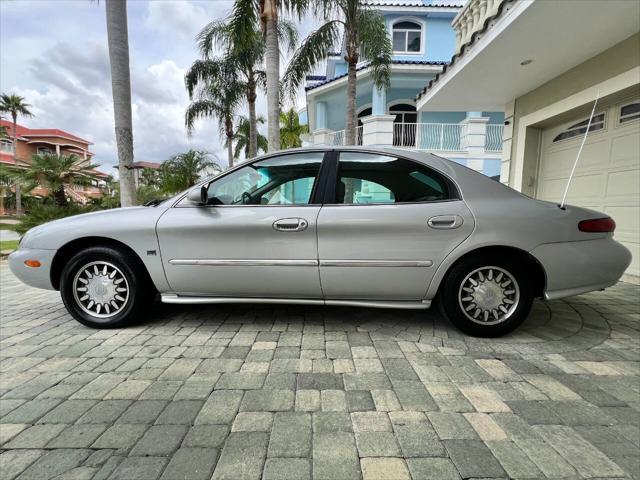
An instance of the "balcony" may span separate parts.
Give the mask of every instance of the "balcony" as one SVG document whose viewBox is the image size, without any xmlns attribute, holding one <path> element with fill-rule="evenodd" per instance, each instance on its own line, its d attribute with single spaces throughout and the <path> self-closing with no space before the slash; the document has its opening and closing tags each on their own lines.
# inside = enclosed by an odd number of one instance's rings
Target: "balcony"
<svg viewBox="0 0 640 480">
<path fill-rule="evenodd" d="M 454 152 L 466 154 L 468 144 L 467 139 L 467 131 L 468 125 L 461 123 L 393 123 L 393 136 L 389 146 L 425 151 Z M 484 139 L 484 149 L 487 154 L 499 154 L 502 150 L 502 140 L 504 125 L 500 124 L 487 124 Z M 344 145 L 345 130 L 327 133 L 325 145 L 336 146 Z M 358 126 L 356 134 L 356 145 L 363 145 L 363 126 Z"/>
<path fill-rule="evenodd" d="M 501 5 L 505 0 L 469 0 L 451 23 L 456 35 L 456 47 L 455 54 L 459 53 L 461 48 L 464 44 L 468 43 L 474 33 L 482 29 L 486 19 L 496 14 Z"/>
</svg>

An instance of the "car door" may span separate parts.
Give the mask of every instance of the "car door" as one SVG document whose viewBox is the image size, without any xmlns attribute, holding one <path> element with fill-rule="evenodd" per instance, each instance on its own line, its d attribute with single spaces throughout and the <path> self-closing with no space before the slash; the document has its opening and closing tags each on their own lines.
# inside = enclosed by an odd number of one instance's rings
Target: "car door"
<svg viewBox="0 0 640 480">
<path fill-rule="evenodd" d="M 324 152 L 306 152 L 280 155 L 253 162 L 216 179 L 207 186 L 208 199 L 206 205 L 196 205 L 185 198 L 161 217 L 157 225 L 157 232 L 167 280 L 174 292 L 180 294 L 249 297 L 283 297 L 316 298 L 321 297 L 318 269 L 316 224 L 321 204 L 314 204 L 314 194 L 323 158 Z"/>
<path fill-rule="evenodd" d="M 469 236 L 474 226 L 473 216 L 460 197 L 455 186 L 448 178 L 421 163 L 388 155 L 350 151 L 340 153 L 338 158 L 332 158 L 332 178 L 328 178 L 325 202 L 318 219 L 318 245 L 322 288 L 326 299 L 418 300 L 424 298 L 429 284 L 437 268 L 449 252 Z"/>
</svg>

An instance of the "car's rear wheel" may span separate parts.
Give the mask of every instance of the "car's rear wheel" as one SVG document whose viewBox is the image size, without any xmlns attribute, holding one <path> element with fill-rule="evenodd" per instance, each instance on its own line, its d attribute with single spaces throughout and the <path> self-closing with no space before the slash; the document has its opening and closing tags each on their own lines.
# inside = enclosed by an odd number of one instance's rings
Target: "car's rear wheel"
<svg viewBox="0 0 640 480">
<path fill-rule="evenodd" d="M 138 266 L 139 260 L 132 255 L 109 247 L 92 247 L 75 254 L 65 266 L 61 275 L 60 290 L 63 301 L 70 314 L 81 323 L 92 328 L 114 328 L 124 326 L 139 318 L 147 310 L 152 299 L 150 286 L 146 276 Z"/>
<path fill-rule="evenodd" d="M 494 256 L 478 255 L 464 259 L 454 266 L 448 274 L 444 283 L 441 298 L 441 306 L 446 316 L 454 325 L 467 334 L 480 337 L 497 337 L 513 331 L 526 319 L 531 309 L 533 298 L 533 288 L 529 278 L 518 259 L 507 255 L 501 258 Z"/>
</svg>

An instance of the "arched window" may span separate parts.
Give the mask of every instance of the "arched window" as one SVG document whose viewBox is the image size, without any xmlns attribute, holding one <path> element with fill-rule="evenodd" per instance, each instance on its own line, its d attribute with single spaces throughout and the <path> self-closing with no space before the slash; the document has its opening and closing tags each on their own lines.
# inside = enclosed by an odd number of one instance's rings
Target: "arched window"
<svg viewBox="0 0 640 480">
<path fill-rule="evenodd" d="M 394 53 L 419 53 L 421 50 L 421 36 L 422 30 L 420 24 L 410 21 L 401 21 L 394 24 L 392 29 L 393 49 Z"/>
</svg>

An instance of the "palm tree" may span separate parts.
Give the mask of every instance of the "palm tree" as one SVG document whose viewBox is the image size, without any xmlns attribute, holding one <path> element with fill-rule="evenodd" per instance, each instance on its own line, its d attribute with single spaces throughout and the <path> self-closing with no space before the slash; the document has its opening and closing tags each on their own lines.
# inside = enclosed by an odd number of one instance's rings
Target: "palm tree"
<svg viewBox="0 0 640 480">
<path fill-rule="evenodd" d="M 258 132 L 256 136 L 257 150 L 256 154 L 252 156 L 249 147 L 251 127 L 250 126 L 250 120 L 243 116 L 239 116 L 237 122 L 233 139 L 235 143 L 234 154 L 234 159 L 238 159 L 243 151 L 245 159 L 254 158 L 261 149 L 264 153 L 268 151 L 268 142 L 266 137 Z M 264 124 L 266 119 L 262 116 L 258 116 L 256 120 L 256 124 Z"/>
<path fill-rule="evenodd" d="M 217 118 L 221 134 L 226 137 L 228 161 L 229 167 L 233 166 L 233 150 L 232 141 L 234 133 L 233 120 L 236 111 L 245 92 L 245 86 L 235 78 L 235 67 L 231 59 L 212 59 L 207 61 L 208 74 L 199 77 L 191 70 L 186 74 L 185 82 L 191 102 L 185 113 L 185 125 L 190 136 L 197 120 L 203 118 Z"/>
<path fill-rule="evenodd" d="M 12 119 L 12 133 L 13 137 L 12 144 L 14 163 L 17 167 L 17 120 L 18 116 L 28 117 L 32 117 L 33 115 L 29 109 L 31 105 L 26 103 L 24 98 L 18 95 L 10 94 L 2 94 L 0 97 L 0 112 L 10 114 Z M 21 187 L 20 182 L 15 182 L 16 206 L 16 216 L 22 216 L 23 212 L 22 210 Z"/>
<path fill-rule="evenodd" d="M 211 71 L 207 64 L 216 46 L 225 50 L 225 56 L 235 68 L 238 81 L 244 87 L 249 113 L 249 141 L 248 148 L 250 157 L 256 156 L 257 150 L 257 136 L 256 109 L 255 104 L 257 97 L 256 88 L 259 83 L 264 83 L 264 72 L 260 68 L 264 54 L 264 42 L 259 32 L 253 32 L 248 39 L 240 40 L 234 37 L 234 32 L 226 21 L 214 21 L 205 26 L 197 37 L 200 50 L 205 60 L 195 61 L 187 75 L 187 77 L 197 77 L 197 81 L 204 81 Z"/>
<path fill-rule="evenodd" d="M 133 145 L 129 56 L 128 30 L 127 23 L 127 5 L 126 0 L 105 0 L 108 43 L 114 111 L 115 133 L 118 157 L 121 205 L 124 207 L 136 205 L 136 192 L 134 174 L 131 165 L 133 161 Z"/>
<path fill-rule="evenodd" d="M 226 20 L 210 22 L 197 36 L 199 48 L 204 60 L 194 62 L 187 76 L 197 77 L 198 81 L 204 81 L 211 73 L 207 63 L 216 47 L 224 50 L 224 56 L 236 69 L 236 76 L 239 82 L 244 85 L 249 114 L 248 122 L 249 130 L 248 158 L 256 157 L 258 148 L 258 141 L 257 120 L 255 104 L 257 97 L 256 91 L 258 86 L 264 89 L 266 85 L 266 74 L 262 67 L 265 50 L 265 42 L 260 32 L 255 29 L 242 37 L 237 37 L 238 32 L 232 28 L 230 22 Z M 281 21 L 278 25 L 278 41 L 285 43 L 289 49 L 293 48 L 297 41 L 297 32 L 293 24 L 287 21 Z"/>
<path fill-rule="evenodd" d="M 309 4 L 308 0 L 235 0 L 234 6 L 229 21 L 230 28 L 234 31 L 235 38 L 247 39 L 259 24 L 265 40 L 265 54 L 266 74 L 268 141 L 269 151 L 279 150 L 280 144 L 279 119 L 280 107 L 280 81 L 279 16 L 279 11 L 283 10 L 296 14 L 298 18 L 302 17 Z"/>
<path fill-rule="evenodd" d="M 356 69 L 361 54 L 369 63 L 369 67 L 374 85 L 380 89 L 389 87 L 392 46 L 382 15 L 358 0 L 339 0 L 334 2 L 323 2 L 327 9 L 325 16 L 339 19 L 330 20 L 308 36 L 295 53 L 285 73 L 283 82 L 287 90 L 294 92 L 298 90 L 304 81 L 306 75 L 312 71 L 318 63 L 326 59 L 329 52 L 340 46 L 340 42 L 344 41 L 344 58 L 348 66 L 346 99 L 345 140 L 346 145 L 355 145 L 357 124 L 356 113 Z"/>
<path fill-rule="evenodd" d="M 29 181 L 47 188 L 51 193 L 56 204 L 61 207 L 67 207 L 68 203 L 65 188 L 74 185 L 88 185 L 95 176 L 94 170 L 98 165 L 91 164 L 87 163 L 85 159 L 81 158 L 76 155 L 61 155 L 48 153 L 34 155 L 29 169 L 22 172 L 21 176 L 25 181 Z"/>
<path fill-rule="evenodd" d="M 288 111 L 280 113 L 280 125 L 281 149 L 301 147 L 302 145 L 301 135 L 309 133 L 308 125 L 304 124 L 300 124 L 298 114 L 292 106 Z"/>
<path fill-rule="evenodd" d="M 197 183 L 208 168 L 221 170 L 221 167 L 211 159 L 211 155 L 205 151 L 192 149 L 184 153 L 176 154 L 161 164 L 160 175 L 162 182 L 161 189 L 167 193 L 171 193 L 185 190 Z"/>
</svg>

